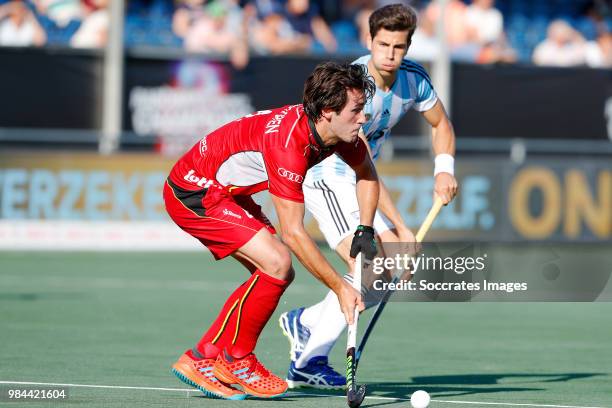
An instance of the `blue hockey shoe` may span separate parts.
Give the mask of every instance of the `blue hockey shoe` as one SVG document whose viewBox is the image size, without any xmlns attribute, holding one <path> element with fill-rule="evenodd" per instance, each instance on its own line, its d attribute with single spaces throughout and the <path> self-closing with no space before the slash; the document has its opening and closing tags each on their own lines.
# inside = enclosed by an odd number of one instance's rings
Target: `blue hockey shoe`
<svg viewBox="0 0 612 408">
<path fill-rule="evenodd" d="M 316 356 L 309 360 L 306 366 L 299 369 L 295 367 L 295 362 L 291 362 L 287 377 L 287 383 L 290 388 L 294 388 L 305 387 L 321 389 L 344 389 L 346 385 L 346 378 L 334 370 L 329 364 L 327 356 Z"/>
<path fill-rule="evenodd" d="M 282 314 L 279 319 L 279 324 L 284 334 L 287 338 L 290 344 L 290 358 L 292 362 L 295 362 L 300 356 L 303 351 L 310 336 L 310 330 L 305 326 L 300 323 L 300 318 L 304 308 L 300 308 L 291 310 Z"/>
</svg>

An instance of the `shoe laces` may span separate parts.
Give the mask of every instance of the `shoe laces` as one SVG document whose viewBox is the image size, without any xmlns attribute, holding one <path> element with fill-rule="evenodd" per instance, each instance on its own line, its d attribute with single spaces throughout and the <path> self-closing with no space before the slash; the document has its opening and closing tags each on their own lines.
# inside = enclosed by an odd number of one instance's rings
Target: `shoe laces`
<svg viewBox="0 0 612 408">
<path fill-rule="evenodd" d="M 315 358 L 317 359 L 312 363 L 320 370 L 326 375 L 339 376 L 340 374 L 333 369 L 328 363 L 328 359 L 323 357 L 319 358 Z"/>
<path fill-rule="evenodd" d="M 261 373 L 263 377 L 267 377 L 270 376 L 270 372 L 267 369 L 261 362 L 257 361 L 256 366 L 256 371 L 257 369 Z"/>
<path fill-rule="evenodd" d="M 251 373 L 258 372 L 263 377 L 267 377 L 271 375 L 268 369 L 258 360 L 254 354 L 252 355 L 253 363 L 250 371 Z"/>
</svg>

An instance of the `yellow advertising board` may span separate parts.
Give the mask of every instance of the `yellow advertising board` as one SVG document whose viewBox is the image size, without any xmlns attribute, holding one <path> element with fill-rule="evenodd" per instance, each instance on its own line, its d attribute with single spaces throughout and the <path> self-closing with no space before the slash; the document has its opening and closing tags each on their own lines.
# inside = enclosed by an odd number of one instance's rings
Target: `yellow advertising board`
<svg viewBox="0 0 612 408">
<path fill-rule="evenodd" d="M 584 241 L 612 241 L 612 164 L 605 161 L 566 160 L 562 161 L 531 160 L 518 168 L 506 160 L 472 158 L 464 159 L 458 157 L 456 171 L 461 190 L 455 201 L 441 212 L 429 237 L 433 240 L 484 240 L 517 241 L 527 240 Z M 152 154 L 120 154 L 106 157 L 93 153 L 1 153 L 0 158 L 0 222 L 40 221 L 106 223 L 169 223 L 162 200 L 162 186 L 175 160 Z M 378 164 L 379 171 L 407 225 L 417 227 L 431 206 L 433 185 L 432 166 L 430 159 L 410 159 Z M 255 197 L 264 207 L 266 213 L 274 220 L 274 210 L 266 192 Z M 316 239 L 322 239 L 315 221 L 307 214 L 305 224 Z"/>
</svg>

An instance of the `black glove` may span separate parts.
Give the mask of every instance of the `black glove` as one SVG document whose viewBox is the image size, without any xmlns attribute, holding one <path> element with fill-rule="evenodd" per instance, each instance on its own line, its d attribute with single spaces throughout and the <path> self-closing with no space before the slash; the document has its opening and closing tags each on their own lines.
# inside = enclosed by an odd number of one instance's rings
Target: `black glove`
<svg viewBox="0 0 612 408">
<path fill-rule="evenodd" d="M 350 250 L 350 257 L 355 258 L 359 252 L 363 252 L 364 256 L 367 261 L 371 261 L 377 253 L 376 243 L 374 237 L 374 229 L 369 226 L 359 225 L 357 228 L 353 238 Z"/>
</svg>

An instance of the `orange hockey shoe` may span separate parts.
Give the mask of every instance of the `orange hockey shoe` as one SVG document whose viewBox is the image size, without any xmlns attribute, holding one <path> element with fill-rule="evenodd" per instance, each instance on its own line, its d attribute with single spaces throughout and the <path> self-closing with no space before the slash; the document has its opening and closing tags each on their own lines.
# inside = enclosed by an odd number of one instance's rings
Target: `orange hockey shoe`
<svg viewBox="0 0 612 408">
<path fill-rule="evenodd" d="M 232 357 L 224 350 L 218 356 L 214 366 L 214 374 L 219 380 L 229 384 L 238 384 L 249 395 L 264 398 L 273 398 L 283 396 L 287 390 L 288 386 L 285 380 L 271 373 L 261 364 L 253 353 L 239 359 Z"/>
<path fill-rule="evenodd" d="M 195 360 L 186 352 L 178 360 L 172 367 L 172 372 L 183 382 L 202 391 L 207 397 L 234 400 L 241 400 L 245 399 L 247 395 L 243 392 L 228 385 L 224 384 L 213 375 L 213 370 L 215 362 L 214 358 Z"/>
</svg>

